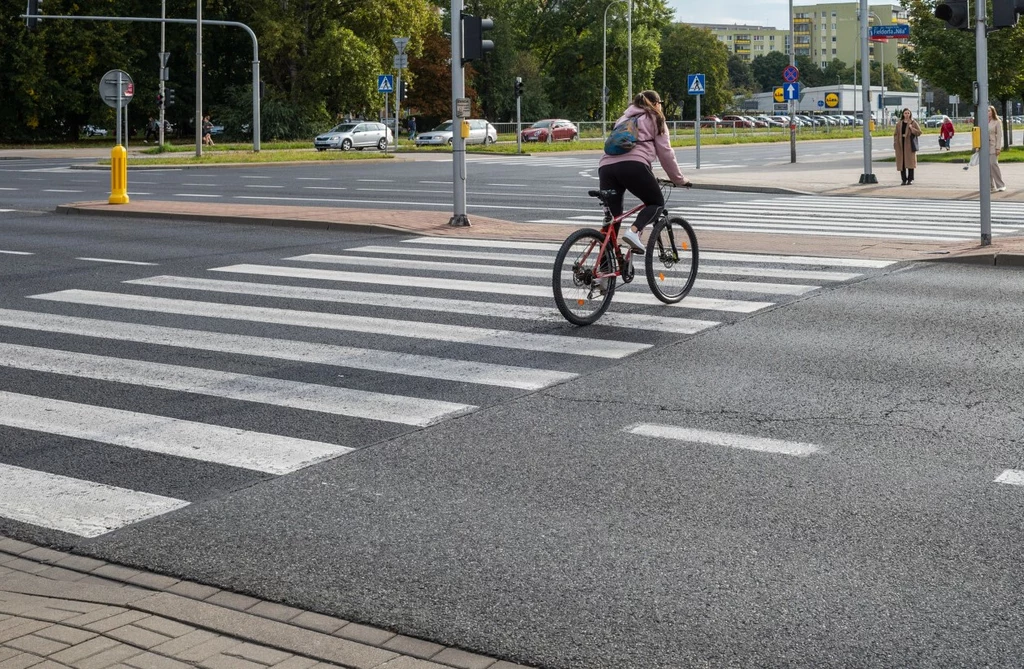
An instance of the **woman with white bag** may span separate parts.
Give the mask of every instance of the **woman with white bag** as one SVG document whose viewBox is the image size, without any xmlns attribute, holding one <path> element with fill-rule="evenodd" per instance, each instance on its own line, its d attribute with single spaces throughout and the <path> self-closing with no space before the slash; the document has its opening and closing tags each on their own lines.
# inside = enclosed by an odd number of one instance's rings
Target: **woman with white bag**
<svg viewBox="0 0 1024 669">
<path fill-rule="evenodd" d="M 1002 148 L 1002 131 L 1000 119 L 994 106 L 989 106 L 988 111 L 988 140 L 989 148 L 990 178 L 992 192 L 1002 192 L 1007 190 L 1002 178 L 1001 171 L 998 161 L 998 156 Z"/>
</svg>

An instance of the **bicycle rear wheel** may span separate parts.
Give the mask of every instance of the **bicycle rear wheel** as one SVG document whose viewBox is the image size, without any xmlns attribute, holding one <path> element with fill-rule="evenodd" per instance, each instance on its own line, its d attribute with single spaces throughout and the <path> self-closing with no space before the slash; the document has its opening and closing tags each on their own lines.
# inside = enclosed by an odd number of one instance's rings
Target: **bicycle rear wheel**
<svg viewBox="0 0 1024 669">
<path fill-rule="evenodd" d="M 594 323 L 609 307 L 616 286 L 616 275 L 596 279 L 595 274 L 599 267 L 602 274 L 614 272 L 616 260 L 611 248 L 606 248 L 603 258 L 599 258 L 604 236 L 596 230 L 582 229 L 574 232 L 563 243 L 557 254 L 553 274 L 553 291 L 556 305 L 561 314 L 571 323 L 582 326 Z"/>
<path fill-rule="evenodd" d="M 692 228 L 684 219 L 677 217 L 667 217 L 655 223 L 646 247 L 645 266 L 648 283 L 653 294 L 664 303 L 671 304 L 681 301 L 692 288 L 698 271 L 698 246 L 696 237 Z"/>
</svg>

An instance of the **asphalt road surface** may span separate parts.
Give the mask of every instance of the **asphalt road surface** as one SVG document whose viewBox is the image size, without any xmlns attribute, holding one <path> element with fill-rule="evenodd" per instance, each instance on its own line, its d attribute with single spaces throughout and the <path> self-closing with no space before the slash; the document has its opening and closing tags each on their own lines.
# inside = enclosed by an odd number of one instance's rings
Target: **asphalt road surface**
<svg viewBox="0 0 1024 669">
<path fill-rule="evenodd" d="M 1017 666 L 1024 641 L 1019 560 L 1024 506 L 1019 364 L 1024 299 L 1020 270 L 706 254 L 695 293 L 676 308 L 654 304 L 640 280 L 617 292 L 613 308 L 596 327 L 574 328 L 556 318 L 544 290 L 553 247 L 528 243 L 481 246 L 400 236 L 67 217 L 13 211 L 0 213 L 0 367 L 0 533 L 276 600 L 515 661 L 549 667 L 804 666 Z"/>
</svg>

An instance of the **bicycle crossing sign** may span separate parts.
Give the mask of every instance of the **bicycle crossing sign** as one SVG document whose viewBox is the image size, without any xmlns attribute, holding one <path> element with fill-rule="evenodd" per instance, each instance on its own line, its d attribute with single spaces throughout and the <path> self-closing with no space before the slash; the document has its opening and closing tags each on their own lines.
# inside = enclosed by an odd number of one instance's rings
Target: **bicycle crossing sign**
<svg viewBox="0 0 1024 669">
<path fill-rule="evenodd" d="M 701 73 L 697 74 L 687 74 L 687 84 L 688 94 L 693 95 L 704 95 L 706 90 L 705 85 L 705 75 Z"/>
<path fill-rule="evenodd" d="M 394 91 L 393 76 L 388 74 L 378 75 L 378 92 L 385 93 L 391 93 Z"/>
</svg>

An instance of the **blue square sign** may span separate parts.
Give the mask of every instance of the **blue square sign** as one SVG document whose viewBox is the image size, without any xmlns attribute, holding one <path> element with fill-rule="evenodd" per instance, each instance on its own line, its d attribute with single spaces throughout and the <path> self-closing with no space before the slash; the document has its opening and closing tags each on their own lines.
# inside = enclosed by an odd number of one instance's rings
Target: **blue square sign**
<svg viewBox="0 0 1024 669">
<path fill-rule="evenodd" d="M 393 79 L 392 75 L 386 74 L 382 75 L 378 75 L 378 92 L 387 93 L 392 93 L 394 90 Z"/>
<path fill-rule="evenodd" d="M 800 90 L 800 83 L 789 83 L 782 86 L 785 101 L 799 100 Z"/>
<path fill-rule="evenodd" d="M 701 73 L 697 74 L 687 74 L 687 90 L 689 95 L 701 95 L 705 94 L 705 75 Z"/>
</svg>

